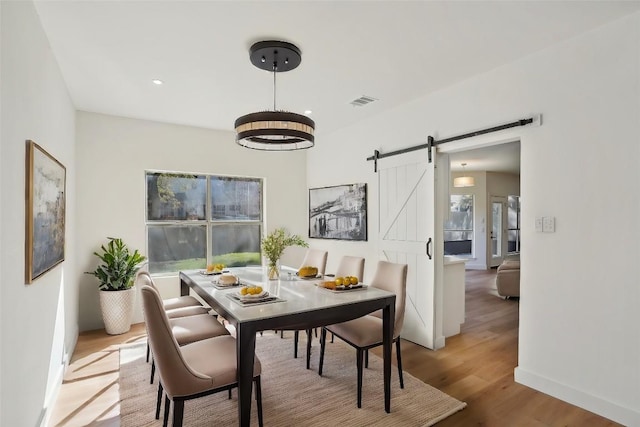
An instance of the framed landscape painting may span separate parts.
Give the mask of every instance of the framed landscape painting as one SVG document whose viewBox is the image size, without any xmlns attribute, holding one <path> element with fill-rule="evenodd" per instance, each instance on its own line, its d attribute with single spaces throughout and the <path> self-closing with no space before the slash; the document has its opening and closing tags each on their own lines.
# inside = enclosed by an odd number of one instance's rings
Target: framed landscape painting
<svg viewBox="0 0 640 427">
<path fill-rule="evenodd" d="M 27 140 L 26 169 L 26 200 L 25 279 L 28 285 L 64 260 L 65 250 L 65 200 L 66 168 L 58 161 L 35 142 Z"/>
<path fill-rule="evenodd" d="M 366 183 L 343 185 L 309 189 L 309 237 L 313 238 L 367 241 L 367 208 Z"/>
</svg>

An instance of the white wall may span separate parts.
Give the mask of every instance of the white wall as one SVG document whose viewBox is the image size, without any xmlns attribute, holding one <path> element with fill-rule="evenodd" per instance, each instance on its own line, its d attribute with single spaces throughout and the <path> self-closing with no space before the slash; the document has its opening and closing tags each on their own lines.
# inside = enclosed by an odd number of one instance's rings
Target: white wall
<svg viewBox="0 0 640 427">
<path fill-rule="evenodd" d="M 281 226 L 303 237 L 307 236 L 306 152 L 266 152 L 247 149 L 236 145 L 233 132 L 217 131 L 88 113 L 80 111 L 77 116 L 77 149 L 78 171 L 77 199 L 78 217 L 82 219 L 78 225 L 78 247 L 76 279 L 80 282 L 80 330 L 103 328 L 98 302 L 97 279 L 82 272 L 94 270 L 97 260 L 92 254 L 109 236 L 122 238 L 130 247 L 139 249 L 146 255 L 145 208 L 145 170 L 160 170 L 265 177 L 266 220 L 268 231 Z M 175 276 L 157 280 L 164 298 L 179 295 L 179 279 Z M 135 321 L 143 321 L 138 297 Z"/>
<path fill-rule="evenodd" d="M 311 187 L 354 182 L 369 183 L 369 242 L 359 244 L 319 240 L 318 245 L 330 250 L 329 265 L 345 253 L 358 253 L 367 257 L 367 269 L 370 273 L 377 255 L 375 232 L 377 225 L 377 186 L 372 162 L 364 161 L 376 148 L 383 152 L 426 142 L 426 134 L 438 139 L 543 113 L 543 126 L 515 128 L 438 147 L 444 152 L 479 146 L 500 140 L 521 140 L 522 241 L 527 243 L 522 255 L 518 381 L 627 425 L 640 425 L 640 309 L 640 292 L 635 265 L 640 257 L 640 222 L 636 221 L 640 205 L 640 169 L 637 164 L 640 158 L 640 13 L 635 14 L 553 47 L 471 79 L 322 138 L 309 156 L 308 182 Z M 556 216 L 556 233 L 534 233 L 534 216 Z M 327 173 L 327 164 L 342 174 Z"/>
<path fill-rule="evenodd" d="M 73 349 L 77 335 L 77 283 L 74 279 L 75 265 L 75 174 L 74 129 L 75 112 L 32 3 L 28 2 L 1 2 L 1 110 L 0 189 L 2 218 L 0 225 L 2 244 L 0 248 L 0 299 L 2 347 L 0 353 L 1 395 L 0 426 L 35 426 L 46 416 L 42 409 L 52 404 L 63 372 L 63 358 Z M 25 171 L 26 139 L 32 139 L 66 166 L 66 234 L 65 261 L 29 285 L 25 284 L 24 274 L 25 230 Z"/>
</svg>

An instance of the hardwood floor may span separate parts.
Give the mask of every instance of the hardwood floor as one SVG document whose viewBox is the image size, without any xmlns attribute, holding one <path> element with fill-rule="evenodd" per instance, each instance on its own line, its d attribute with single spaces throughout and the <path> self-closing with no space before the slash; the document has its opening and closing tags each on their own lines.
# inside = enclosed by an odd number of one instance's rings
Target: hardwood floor
<svg viewBox="0 0 640 427">
<path fill-rule="evenodd" d="M 499 298 L 494 288 L 495 271 L 466 271 L 466 321 L 459 335 L 447 339 L 445 349 L 432 351 L 406 341 L 402 343 L 403 369 L 414 376 L 467 403 L 467 408 L 436 424 L 440 426 L 495 426 L 499 427 L 524 426 L 618 426 L 619 424 L 514 382 L 512 373 L 517 365 L 518 323 L 519 301 Z M 87 332 L 81 334 L 52 415 L 50 426 L 119 426 L 118 363 L 118 344 L 145 340 L 144 324 L 133 325 L 129 333 L 117 336 L 108 336 L 103 330 Z M 380 350 L 375 348 L 374 353 L 380 354 Z"/>
</svg>

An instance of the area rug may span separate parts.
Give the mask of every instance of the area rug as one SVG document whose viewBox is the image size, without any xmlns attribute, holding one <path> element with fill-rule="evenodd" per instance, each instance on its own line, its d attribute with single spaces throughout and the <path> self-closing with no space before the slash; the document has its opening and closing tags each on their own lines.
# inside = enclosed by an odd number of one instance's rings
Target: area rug
<svg viewBox="0 0 640 427">
<path fill-rule="evenodd" d="M 397 368 L 392 366 L 391 414 L 384 413 L 382 359 L 370 353 L 369 368 L 364 370 L 362 408 L 356 408 L 356 373 L 355 350 L 339 340 L 327 344 L 322 378 L 317 374 L 319 349 L 317 340 L 313 341 L 311 370 L 305 369 L 305 353 L 306 343 L 301 333 L 299 358 L 294 359 L 292 333 L 285 333 L 284 339 L 272 332 L 265 332 L 263 336 L 258 335 L 256 339 L 256 353 L 262 362 L 262 391 L 264 422 L 265 426 L 424 426 L 430 426 L 465 407 L 466 403 L 457 400 L 404 372 L 405 389 L 400 389 Z M 157 392 L 157 379 L 154 385 L 149 384 L 150 364 L 145 362 L 145 345 L 121 347 L 119 385 L 120 389 L 121 423 L 122 427 L 161 426 L 161 421 L 155 420 L 155 407 Z M 237 394 L 235 390 L 232 399 L 224 392 L 185 402 L 184 425 L 188 427 L 219 426 L 234 426 L 238 424 L 237 411 Z M 258 425 L 255 400 L 252 405 L 252 425 Z"/>
</svg>

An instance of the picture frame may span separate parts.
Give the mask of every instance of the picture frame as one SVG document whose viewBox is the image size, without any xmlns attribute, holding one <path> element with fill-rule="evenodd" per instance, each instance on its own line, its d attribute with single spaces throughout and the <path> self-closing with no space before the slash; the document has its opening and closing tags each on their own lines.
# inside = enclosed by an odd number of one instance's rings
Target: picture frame
<svg viewBox="0 0 640 427">
<path fill-rule="evenodd" d="M 366 183 L 357 183 L 309 189 L 309 238 L 362 241 L 367 241 L 367 188 Z"/>
<path fill-rule="evenodd" d="M 26 222 L 25 257 L 25 280 L 28 285 L 54 267 L 64 261 L 65 257 L 66 187 L 66 167 L 32 140 L 26 140 L 26 169 L 25 210 Z"/>
</svg>

